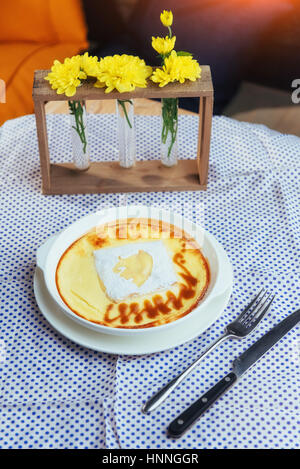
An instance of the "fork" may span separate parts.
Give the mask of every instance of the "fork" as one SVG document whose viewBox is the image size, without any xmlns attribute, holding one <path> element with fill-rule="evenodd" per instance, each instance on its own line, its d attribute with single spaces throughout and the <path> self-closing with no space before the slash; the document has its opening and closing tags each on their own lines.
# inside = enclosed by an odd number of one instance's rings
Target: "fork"
<svg viewBox="0 0 300 469">
<path fill-rule="evenodd" d="M 222 335 L 203 353 L 187 368 L 181 373 L 164 386 L 147 401 L 142 407 L 142 413 L 149 413 L 158 408 L 179 385 L 198 365 L 206 356 L 220 344 L 227 339 L 230 338 L 242 339 L 254 330 L 266 313 L 274 299 L 275 295 L 269 294 L 263 288 L 247 306 L 238 317 L 235 321 L 227 325 L 224 334 Z"/>
</svg>

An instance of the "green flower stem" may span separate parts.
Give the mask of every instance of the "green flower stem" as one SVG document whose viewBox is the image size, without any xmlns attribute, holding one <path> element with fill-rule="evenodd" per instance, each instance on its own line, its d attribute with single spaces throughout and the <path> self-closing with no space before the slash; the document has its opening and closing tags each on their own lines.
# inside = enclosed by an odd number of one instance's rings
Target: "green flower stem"
<svg viewBox="0 0 300 469">
<path fill-rule="evenodd" d="M 163 122 L 161 139 L 162 137 L 162 143 L 166 145 L 167 138 L 170 131 L 171 137 L 171 142 L 168 149 L 168 157 L 170 157 L 172 149 L 177 137 L 178 119 L 178 98 L 162 98 L 162 118 Z M 164 64 L 166 56 L 167 57 L 171 54 L 161 55 L 162 63 L 162 67 Z M 168 26 L 169 36 L 170 40 L 172 37 L 172 31 L 170 26 Z"/>
<path fill-rule="evenodd" d="M 72 126 L 72 128 L 74 128 L 78 134 L 83 145 L 83 152 L 86 153 L 87 143 L 86 135 L 85 130 L 85 126 L 83 120 L 83 103 L 79 101 L 68 101 L 69 108 L 71 116 L 72 115 L 74 115 L 76 126 Z"/>
<path fill-rule="evenodd" d="M 130 122 L 127 111 L 126 106 L 126 102 L 131 103 L 129 104 L 133 105 L 133 102 L 130 100 L 119 100 L 118 98 L 118 104 L 122 107 L 125 117 L 130 128 L 132 128 L 132 124 Z"/>
<path fill-rule="evenodd" d="M 170 157 L 172 149 L 177 137 L 178 121 L 178 98 L 162 98 L 162 118 L 163 122 L 161 139 L 162 137 L 162 143 L 166 145 L 167 138 L 170 131 L 171 137 L 171 142 L 168 149 L 168 157 Z"/>
</svg>

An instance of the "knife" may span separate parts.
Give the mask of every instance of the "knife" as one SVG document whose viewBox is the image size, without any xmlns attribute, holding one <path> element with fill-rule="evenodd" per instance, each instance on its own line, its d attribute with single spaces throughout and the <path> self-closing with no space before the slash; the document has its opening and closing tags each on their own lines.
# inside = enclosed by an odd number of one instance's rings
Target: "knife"
<svg viewBox="0 0 300 469">
<path fill-rule="evenodd" d="M 300 309 L 285 318 L 257 341 L 236 359 L 233 361 L 232 372 L 229 373 L 207 392 L 180 414 L 176 419 L 172 421 L 168 428 L 168 436 L 175 438 L 181 437 L 188 429 L 205 411 L 209 409 L 216 400 L 224 393 L 250 368 L 269 350 L 291 329 L 300 321 Z"/>
</svg>

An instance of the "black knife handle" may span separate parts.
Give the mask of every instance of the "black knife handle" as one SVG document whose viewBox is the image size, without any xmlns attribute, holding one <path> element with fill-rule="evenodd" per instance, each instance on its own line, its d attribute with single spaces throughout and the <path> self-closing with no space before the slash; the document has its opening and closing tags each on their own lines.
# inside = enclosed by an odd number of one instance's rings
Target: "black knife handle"
<svg viewBox="0 0 300 469">
<path fill-rule="evenodd" d="M 171 423 L 168 428 L 168 436 L 174 438 L 180 438 L 187 429 L 210 407 L 211 407 L 214 402 L 236 382 L 237 378 L 234 372 L 230 372 L 213 387 L 206 393 L 204 394 L 175 419 Z"/>
</svg>

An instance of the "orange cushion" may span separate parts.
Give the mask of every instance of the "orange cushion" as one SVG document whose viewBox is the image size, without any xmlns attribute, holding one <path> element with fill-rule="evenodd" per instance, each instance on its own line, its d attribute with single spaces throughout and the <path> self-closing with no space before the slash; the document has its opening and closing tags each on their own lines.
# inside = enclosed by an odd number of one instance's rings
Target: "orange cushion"
<svg viewBox="0 0 300 469">
<path fill-rule="evenodd" d="M 59 42 L 80 43 L 86 41 L 87 33 L 86 25 L 81 3 L 82 0 L 1 0 L 0 5 L 0 41 L 11 41 L 46 42 L 55 43 Z"/>
<path fill-rule="evenodd" d="M 0 103 L 0 126 L 8 119 L 14 118 L 25 114 L 29 114 L 34 112 L 32 97 L 32 90 L 34 69 L 49 69 L 55 59 L 62 60 L 66 57 L 77 54 L 81 48 L 79 44 L 74 43 L 54 44 L 18 43 L 12 43 L 6 44 L 0 43 L 1 70 L 1 74 L 0 78 L 4 80 L 6 84 L 6 103 Z"/>
</svg>

